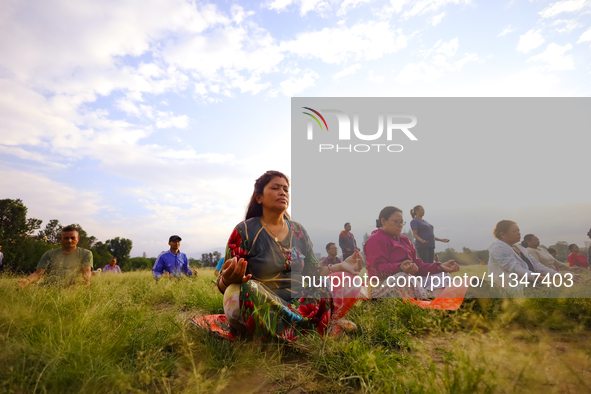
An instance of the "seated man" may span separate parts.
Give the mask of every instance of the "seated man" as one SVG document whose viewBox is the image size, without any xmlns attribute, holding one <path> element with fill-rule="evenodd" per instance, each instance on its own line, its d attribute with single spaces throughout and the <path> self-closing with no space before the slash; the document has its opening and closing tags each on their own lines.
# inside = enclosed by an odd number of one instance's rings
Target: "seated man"
<svg viewBox="0 0 591 394">
<path fill-rule="evenodd" d="M 339 264 L 342 262 L 337 256 L 338 252 L 338 248 L 335 243 L 331 242 L 326 245 L 326 250 L 328 254 L 328 255 L 321 263 L 321 267 L 326 267 L 330 265 Z"/>
<path fill-rule="evenodd" d="M 90 286 L 91 269 L 93 265 L 93 259 L 92 254 L 89 250 L 77 247 L 79 240 L 79 234 L 77 229 L 72 226 L 66 226 L 62 231 L 60 242 L 62 247 L 45 252 L 38 263 L 37 270 L 28 277 L 19 280 L 19 284 L 24 287 L 33 282 L 37 281 L 46 274 L 47 281 L 58 282 L 65 286 L 74 285 L 81 276 L 84 283 Z"/>
<path fill-rule="evenodd" d="M 188 276 L 193 276 L 193 271 L 189 269 L 187 256 L 179 250 L 182 239 L 178 235 L 174 235 L 169 238 L 170 250 L 161 253 L 156 260 L 153 269 L 153 277 L 157 282 L 161 277 L 168 277 L 172 276 L 180 278 L 182 273 Z"/>
<path fill-rule="evenodd" d="M 110 263 L 103 268 L 103 270 L 106 274 L 107 272 L 114 273 L 121 273 L 121 269 L 120 268 L 117 264 L 117 259 L 118 258 L 114 257 L 110 260 Z"/>
</svg>

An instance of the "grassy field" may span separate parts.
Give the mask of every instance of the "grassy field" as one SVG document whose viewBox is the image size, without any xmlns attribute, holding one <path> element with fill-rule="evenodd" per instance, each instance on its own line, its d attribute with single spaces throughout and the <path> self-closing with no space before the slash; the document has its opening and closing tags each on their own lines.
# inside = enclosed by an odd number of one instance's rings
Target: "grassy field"
<svg viewBox="0 0 591 394">
<path fill-rule="evenodd" d="M 202 314 L 222 313 L 222 299 L 213 282 L 213 271 L 202 270 L 197 279 L 154 283 L 150 271 L 93 277 L 92 287 L 66 290 L 43 286 L 16 289 L 17 278 L 4 276 L 0 281 L 0 393 L 101 393 L 124 392 L 208 393 L 238 392 L 243 393 L 326 393 L 384 392 L 407 393 L 591 393 L 591 299 L 469 300 L 456 312 L 429 311 L 395 300 L 358 302 L 348 315 L 360 328 L 356 336 L 323 339 L 310 336 L 304 346 L 242 342 L 229 343 L 188 323 L 187 317 Z M 486 266 L 472 266 L 469 274 L 475 274 Z"/>
</svg>

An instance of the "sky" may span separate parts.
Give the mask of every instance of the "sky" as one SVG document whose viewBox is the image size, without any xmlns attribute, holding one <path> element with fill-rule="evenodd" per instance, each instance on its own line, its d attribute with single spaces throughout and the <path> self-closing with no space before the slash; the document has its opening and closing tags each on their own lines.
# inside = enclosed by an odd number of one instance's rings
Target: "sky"
<svg viewBox="0 0 591 394">
<path fill-rule="evenodd" d="M 591 0 L 541 1 L 397 0 L 291 1 L 242 2 L 140 1 L 4 1 L 0 12 L 0 198 L 20 198 L 27 207 L 29 216 L 44 220 L 59 219 L 61 223 L 78 223 L 89 233 L 104 241 L 117 236 L 133 239 L 132 256 L 155 256 L 167 247 L 168 236 L 178 233 L 183 239 L 181 250 L 191 256 L 224 245 L 234 225 L 242 219 L 256 178 L 271 168 L 292 175 L 290 97 L 589 97 L 591 93 Z M 589 189 L 585 190 L 586 168 L 571 168 L 582 180 L 576 197 L 548 202 L 549 206 L 583 205 L 587 213 Z M 546 237 L 571 237 L 567 241 L 583 244 L 589 225 L 577 224 L 575 229 L 548 230 Z M 487 237 L 454 241 L 453 247 L 485 248 L 490 241 L 488 224 Z M 291 205 L 298 204 L 296 192 Z M 553 180 L 560 188 L 561 178 Z"/>
</svg>

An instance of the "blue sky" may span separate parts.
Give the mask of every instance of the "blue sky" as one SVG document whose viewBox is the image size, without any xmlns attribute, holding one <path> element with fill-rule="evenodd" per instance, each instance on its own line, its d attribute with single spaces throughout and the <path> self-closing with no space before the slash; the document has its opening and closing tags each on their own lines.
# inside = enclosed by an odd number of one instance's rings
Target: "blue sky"
<svg viewBox="0 0 591 394">
<path fill-rule="evenodd" d="M 400 97 L 445 96 L 512 97 L 588 97 L 591 92 L 591 0 L 497 2 L 453 0 L 392 1 L 350 0 L 341 1 L 191 2 L 183 0 L 161 1 L 77 1 L 4 1 L 0 15 L 0 198 L 22 198 L 32 217 L 80 223 L 86 231 L 102 240 L 120 235 L 134 240 L 132 255 L 155 255 L 165 248 L 169 234 L 182 235 L 184 251 L 191 255 L 224 244 L 233 226 L 242 218 L 255 179 L 269 168 L 291 173 L 290 128 L 290 97 Z M 555 203 L 586 203 L 582 197 Z M 568 241 L 583 243 L 584 234 Z"/>
</svg>

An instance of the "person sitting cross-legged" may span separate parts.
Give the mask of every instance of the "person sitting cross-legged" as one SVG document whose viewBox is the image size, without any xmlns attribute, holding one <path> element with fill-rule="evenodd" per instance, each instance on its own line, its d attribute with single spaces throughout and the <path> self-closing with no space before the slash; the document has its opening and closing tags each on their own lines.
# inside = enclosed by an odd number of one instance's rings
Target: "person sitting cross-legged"
<svg viewBox="0 0 591 394">
<path fill-rule="evenodd" d="M 296 342 L 313 331 L 323 335 L 328 332 L 333 334 L 356 329 L 355 325 L 351 322 L 340 319 L 354 303 L 363 289 L 353 287 L 321 285 L 324 278 L 332 274 L 341 275 L 357 275 L 362 266 L 362 259 L 357 251 L 344 262 L 319 268 L 308 233 L 300 224 L 290 220 L 287 210 L 289 203 L 289 182 L 285 175 L 277 171 L 268 171 L 257 179 L 244 221 L 238 224 L 230 236 L 226 250 L 226 259 L 217 282 L 219 290 L 224 294 L 223 305 L 226 320 L 235 335 L 257 338 L 263 341 L 274 340 Z"/>
<path fill-rule="evenodd" d="M 19 285 L 25 287 L 34 282 L 39 281 L 43 276 L 45 283 L 59 284 L 65 286 L 72 286 L 81 281 L 88 286 L 90 285 L 91 269 L 93 266 L 93 258 L 92 254 L 89 250 L 77 247 L 79 240 L 79 233 L 77 228 L 73 226 L 67 226 L 62 229 L 60 240 L 61 248 L 52 250 L 45 252 L 38 263 L 36 271 L 27 277 L 19 280 Z"/>
<path fill-rule="evenodd" d="M 326 267 L 330 265 L 340 264 L 342 262 L 340 258 L 337 257 L 338 252 L 338 248 L 334 242 L 330 242 L 330 243 L 326 245 L 326 249 L 328 256 L 321 262 L 321 266 Z"/>
<path fill-rule="evenodd" d="M 378 229 L 373 231 L 364 246 L 364 250 L 367 261 L 367 269 L 370 276 L 379 278 L 380 284 L 372 288 L 371 293 L 372 298 L 395 297 L 425 299 L 437 297 L 444 289 L 446 284 L 451 283 L 448 273 L 458 271 L 459 267 L 453 259 L 443 263 L 435 263 L 429 264 L 424 262 L 418 257 L 416 249 L 407 237 L 401 234 L 404 224 L 402 212 L 398 207 L 388 206 L 381 210 L 376 225 Z"/>
<path fill-rule="evenodd" d="M 121 269 L 120 268 L 117 264 L 117 259 L 118 258 L 114 257 L 110 260 L 110 263 L 103 268 L 103 272 L 108 273 L 115 273 L 119 274 L 121 273 Z"/>
<path fill-rule="evenodd" d="M 181 274 L 188 276 L 193 276 L 193 271 L 189 268 L 187 256 L 179 250 L 182 239 L 178 235 L 174 235 L 169 238 L 169 242 L 170 250 L 161 253 L 156 260 L 152 270 L 154 279 L 157 281 L 163 277 L 170 277 L 181 278 Z"/>
</svg>

